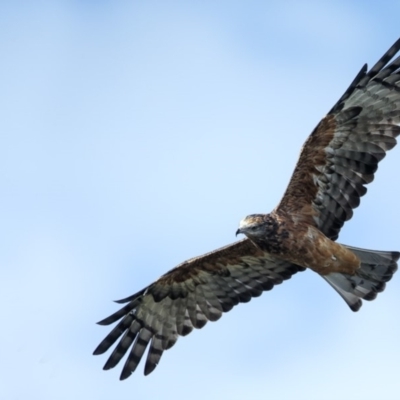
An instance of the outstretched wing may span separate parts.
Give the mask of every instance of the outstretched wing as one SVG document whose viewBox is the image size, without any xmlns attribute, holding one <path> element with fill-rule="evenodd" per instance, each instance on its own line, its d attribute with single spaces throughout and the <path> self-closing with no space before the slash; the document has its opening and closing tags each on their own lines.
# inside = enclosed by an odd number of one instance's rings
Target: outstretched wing
<svg viewBox="0 0 400 400">
<path fill-rule="evenodd" d="M 389 64 L 388 63 L 400 49 L 400 38 L 383 56 L 371 70 L 367 72 L 367 64 L 363 67 L 350 86 L 328 114 L 318 125 L 304 144 L 296 167 L 287 189 L 276 210 L 286 212 L 304 218 L 315 225 L 330 239 L 336 240 L 343 224 L 352 217 L 353 209 L 359 205 L 361 196 L 365 195 L 367 190 L 365 186 L 373 180 L 378 164 L 384 157 L 386 152 L 396 145 L 396 138 L 400 133 L 400 56 Z"/>
<path fill-rule="evenodd" d="M 119 379 L 125 379 L 134 372 L 144 353 L 146 347 L 150 344 L 145 367 L 145 375 L 151 373 L 157 365 L 164 351 L 172 347 L 180 335 L 185 336 L 195 328 L 201 328 L 209 321 L 217 321 L 223 312 L 227 312 L 240 302 L 248 302 L 253 297 L 260 296 L 263 291 L 272 289 L 274 285 L 278 284 L 304 268 L 274 258 L 257 247 L 248 238 L 200 257 L 189 260 L 168 272 L 151 285 L 132 296 L 117 302 L 128 304 L 111 316 L 99 322 L 102 326 L 121 320 L 95 350 L 93 354 L 103 354 L 122 336 L 104 367 L 105 370 L 115 367 L 129 349 L 131 348 Z"/>
</svg>

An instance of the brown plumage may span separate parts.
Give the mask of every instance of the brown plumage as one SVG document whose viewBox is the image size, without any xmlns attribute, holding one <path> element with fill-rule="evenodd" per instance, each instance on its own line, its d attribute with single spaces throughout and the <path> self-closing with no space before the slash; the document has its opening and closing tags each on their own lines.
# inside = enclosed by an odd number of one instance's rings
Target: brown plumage
<svg viewBox="0 0 400 400">
<path fill-rule="evenodd" d="M 149 345 L 144 374 L 152 372 L 157 365 L 164 351 L 173 346 L 179 337 L 188 334 L 195 328 L 201 328 L 209 321 L 215 321 L 240 302 L 246 302 L 308 267 L 321 275 L 342 297 L 353 311 L 358 311 L 363 300 L 372 300 L 381 292 L 396 270 L 400 253 L 359 249 L 335 242 L 345 221 L 349 220 L 367 189 L 365 185 L 372 181 L 379 162 L 396 144 L 396 138 L 400 132 L 400 56 L 388 63 L 400 49 L 400 38 L 368 72 L 366 64 L 340 99 L 314 130 L 305 143 L 289 185 L 280 203 L 270 214 L 250 215 L 242 220 L 237 233 L 244 233 L 248 238 L 202 256 L 188 260 L 168 272 L 143 290 L 119 302 L 127 305 L 98 324 L 105 325 L 120 321 L 95 350 L 94 354 L 102 354 L 119 340 L 103 369 L 113 369 L 129 350 L 120 379 L 126 379 L 135 369 Z"/>
</svg>

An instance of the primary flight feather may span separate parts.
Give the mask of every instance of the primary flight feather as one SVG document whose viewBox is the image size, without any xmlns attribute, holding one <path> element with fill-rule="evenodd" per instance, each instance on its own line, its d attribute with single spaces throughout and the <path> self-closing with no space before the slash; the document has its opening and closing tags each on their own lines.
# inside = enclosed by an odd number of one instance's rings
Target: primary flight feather
<svg viewBox="0 0 400 400">
<path fill-rule="evenodd" d="M 306 268 L 311 269 L 323 277 L 342 297 L 353 311 L 358 311 L 363 300 L 372 300 L 381 292 L 396 270 L 400 252 L 364 250 L 337 243 L 339 232 L 345 221 L 349 220 L 367 190 L 365 186 L 373 180 L 379 163 L 388 151 L 396 145 L 396 138 L 400 133 L 400 56 L 391 61 L 400 48 L 400 38 L 368 72 L 366 64 L 339 100 L 313 131 L 303 146 L 295 170 L 281 202 L 270 214 L 252 214 L 242 220 L 236 234 L 245 234 L 247 238 L 199 257 L 185 261 L 139 292 L 117 303 L 127 303 L 122 309 L 98 323 L 103 326 L 120 321 L 95 350 L 93 354 L 102 354 L 119 340 L 104 367 L 108 369 L 115 367 L 128 351 L 120 378 L 125 379 L 134 372 L 148 346 L 145 374 L 151 373 L 159 362 L 163 352 L 174 345 L 179 336 L 185 336 L 195 328 L 201 328 L 209 321 L 215 321 L 240 302 L 247 302 Z"/>
</svg>

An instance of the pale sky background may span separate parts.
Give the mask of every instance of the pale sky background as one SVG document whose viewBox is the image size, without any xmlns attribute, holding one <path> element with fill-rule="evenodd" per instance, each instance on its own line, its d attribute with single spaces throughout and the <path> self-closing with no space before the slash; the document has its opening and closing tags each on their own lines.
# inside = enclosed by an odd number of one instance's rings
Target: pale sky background
<svg viewBox="0 0 400 400">
<path fill-rule="evenodd" d="M 348 86 L 365 61 L 371 66 L 400 35 L 400 3 L 367 1 L 102 1 L 0 1 L 0 187 L 0 307 L 2 324 L 0 332 L 0 399 L 100 399 L 272 399 L 276 400 L 399 399 L 400 385 L 400 274 L 395 277 L 375 302 L 365 303 L 360 312 L 353 314 L 341 298 L 318 276 L 310 272 L 302 273 L 248 304 L 240 305 L 217 321 L 179 340 L 149 377 L 144 377 L 142 363 L 132 378 L 119 382 L 120 366 L 108 372 L 101 371 L 107 357 L 90 355 L 111 328 L 94 324 L 119 308 L 111 301 L 131 295 L 180 262 L 234 241 L 239 220 L 247 214 L 270 211 L 282 197 L 303 141 Z M 384 161 L 361 206 L 341 233 L 340 241 L 359 247 L 387 250 L 400 250 L 400 148 L 395 148 Z"/>
</svg>

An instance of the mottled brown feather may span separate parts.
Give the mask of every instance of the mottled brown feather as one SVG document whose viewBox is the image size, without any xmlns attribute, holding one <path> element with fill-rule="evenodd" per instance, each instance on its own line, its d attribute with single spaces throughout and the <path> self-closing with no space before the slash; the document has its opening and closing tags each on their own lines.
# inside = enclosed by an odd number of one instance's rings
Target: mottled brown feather
<svg viewBox="0 0 400 400">
<path fill-rule="evenodd" d="M 379 163 L 388 151 L 396 145 L 396 138 L 400 133 L 400 91 L 400 56 L 387 66 L 387 64 L 400 49 L 399 39 L 368 72 L 365 65 L 347 90 L 328 114 L 317 126 L 304 144 L 297 164 L 287 189 L 281 201 L 275 210 L 278 214 L 282 212 L 304 219 L 304 222 L 313 224 L 332 240 L 336 240 L 344 223 L 352 217 L 353 211 L 360 203 L 360 197 L 366 194 L 365 185 L 372 181 Z"/>
<path fill-rule="evenodd" d="M 335 118 L 332 116 L 328 116 L 323 119 L 304 144 L 290 182 L 280 203 L 277 207 L 277 213 L 284 211 L 289 214 L 294 215 L 298 214 L 302 219 L 306 219 L 306 222 L 311 223 L 315 212 L 312 207 L 312 202 L 316 197 L 319 188 L 313 180 L 313 176 L 318 173 L 318 169 L 322 169 L 326 164 L 326 154 L 324 150 L 333 139 L 336 126 Z"/>
<path fill-rule="evenodd" d="M 109 317 L 99 322 L 102 326 L 121 320 L 117 325 L 95 350 L 94 354 L 101 354 L 108 350 L 119 338 L 120 340 L 103 369 L 111 369 L 130 351 L 121 374 L 121 379 L 125 379 L 135 370 L 143 355 L 146 347 L 150 346 L 145 366 L 145 375 L 153 371 L 160 359 L 163 351 L 173 346 L 179 335 L 183 336 L 189 333 L 195 328 L 201 328 L 209 321 L 215 321 L 220 318 L 223 312 L 227 312 L 240 302 L 245 302 L 289 278 L 295 273 L 305 269 L 291 263 L 277 259 L 260 249 L 248 239 L 245 239 L 207 254 L 184 262 L 159 278 L 156 282 L 134 295 L 118 302 L 128 304 Z"/>
</svg>

